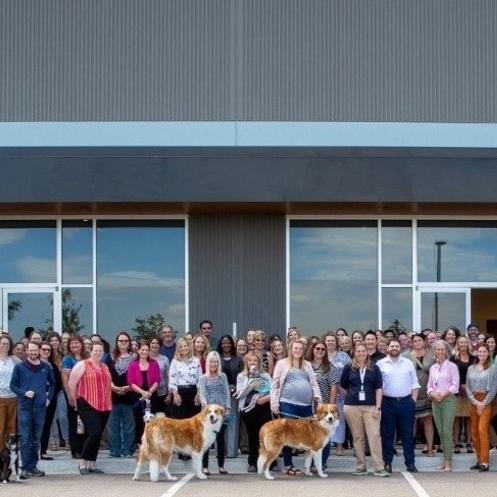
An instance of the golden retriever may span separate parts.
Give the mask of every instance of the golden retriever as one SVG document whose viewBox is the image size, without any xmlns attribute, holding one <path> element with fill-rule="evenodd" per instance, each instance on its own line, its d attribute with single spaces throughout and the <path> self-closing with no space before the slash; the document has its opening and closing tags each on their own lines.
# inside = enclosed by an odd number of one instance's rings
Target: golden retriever
<svg viewBox="0 0 497 497">
<path fill-rule="evenodd" d="M 259 434 L 260 442 L 260 454 L 258 460 L 258 473 L 265 475 L 266 479 L 274 480 L 269 471 L 270 465 L 278 456 L 284 445 L 297 449 L 306 450 L 305 464 L 305 476 L 312 476 L 310 468 L 313 458 L 315 466 L 320 477 L 325 478 L 329 476 L 322 471 L 322 450 L 329 441 L 339 423 L 339 416 L 337 406 L 333 404 L 322 404 L 318 407 L 315 417 L 307 419 L 291 419 L 281 418 L 270 421 L 262 427 Z"/>
<path fill-rule="evenodd" d="M 177 450 L 185 454 L 191 455 L 194 472 L 199 479 L 204 479 L 208 477 L 202 473 L 202 456 L 214 442 L 224 420 L 225 410 L 221 405 L 211 404 L 205 406 L 199 414 L 187 419 L 175 419 L 164 417 L 157 417 L 146 424 L 142 438 L 137 465 L 133 480 L 140 480 L 142 466 L 150 460 L 150 479 L 153 483 L 158 481 L 161 469 L 164 473 L 168 481 L 175 481 L 178 477 L 173 477 L 169 471 L 169 464 L 173 454 L 173 450 Z"/>
</svg>

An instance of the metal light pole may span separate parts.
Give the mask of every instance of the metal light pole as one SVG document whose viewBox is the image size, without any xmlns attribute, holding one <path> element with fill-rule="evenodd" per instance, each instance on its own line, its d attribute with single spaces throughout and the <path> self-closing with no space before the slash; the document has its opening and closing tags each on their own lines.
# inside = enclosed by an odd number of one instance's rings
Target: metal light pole
<svg viewBox="0 0 497 497">
<path fill-rule="evenodd" d="M 448 243 L 445 241 L 435 241 L 436 251 L 436 281 L 437 283 L 441 281 L 441 247 Z M 438 292 L 435 292 L 435 331 L 438 331 L 439 317 L 439 309 Z"/>
</svg>

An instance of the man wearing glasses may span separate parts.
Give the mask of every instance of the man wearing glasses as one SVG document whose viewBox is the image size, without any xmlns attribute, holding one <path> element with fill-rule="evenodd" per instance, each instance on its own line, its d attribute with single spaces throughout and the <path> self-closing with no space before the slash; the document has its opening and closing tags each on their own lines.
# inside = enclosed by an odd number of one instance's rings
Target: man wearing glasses
<svg viewBox="0 0 497 497">
<path fill-rule="evenodd" d="M 20 448 L 22 464 L 21 479 L 27 479 L 32 476 L 37 477 L 45 476 L 45 473 L 36 467 L 39 459 L 40 441 L 46 413 L 46 409 L 54 395 L 54 378 L 52 368 L 48 363 L 40 361 L 39 352 L 40 345 L 35 342 L 29 342 L 27 350 L 27 359 L 14 367 L 10 384 L 10 388 L 18 397 L 18 419 L 20 438 L 21 443 Z"/>
<path fill-rule="evenodd" d="M 200 322 L 199 327 L 200 333 L 205 336 L 208 340 L 210 345 L 210 350 L 216 350 L 217 348 L 218 343 L 218 339 L 212 336 L 212 331 L 213 325 L 211 321 L 207 320 L 204 320 Z"/>
</svg>

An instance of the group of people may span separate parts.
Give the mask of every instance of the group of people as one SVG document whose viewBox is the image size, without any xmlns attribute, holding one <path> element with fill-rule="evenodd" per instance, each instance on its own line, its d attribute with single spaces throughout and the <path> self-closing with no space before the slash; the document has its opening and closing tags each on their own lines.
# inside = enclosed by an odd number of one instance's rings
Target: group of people
<svg viewBox="0 0 497 497">
<path fill-rule="evenodd" d="M 143 412 L 159 413 L 179 419 L 190 418 L 211 402 L 222 405 L 227 413 L 226 421 L 216 437 L 218 472 L 226 475 L 225 457 L 237 457 L 240 445 L 247 448 L 249 472 L 257 472 L 260 428 L 275 416 L 292 418 L 311 417 L 318 403 L 335 403 L 339 410 L 341 422 L 323 451 L 322 465 L 325 470 L 332 447 L 336 446 L 336 455 L 342 455 L 351 437 L 356 459 L 355 477 L 367 474 L 366 456 L 371 454 L 374 476 L 386 477 L 390 475 L 397 441 L 401 440 L 406 470 L 415 473 L 415 428 L 421 429 L 425 444 L 423 452 L 427 457 L 433 456 L 437 444 L 444 455 L 439 470 L 451 471 L 453 453 L 460 451 L 464 432 L 468 451 L 477 451 L 473 470 L 488 471 L 490 443 L 489 428 L 492 423 L 497 386 L 494 337 L 484 335 L 473 323 L 464 335 L 454 326 L 440 333 L 428 329 L 419 333 L 368 331 L 355 331 L 349 336 L 344 328 L 305 338 L 296 327 L 289 328 L 283 338 L 276 334 L 269 337 L 261 330 L 249 330 L 243 338 L 234 339 L 229 333 L 214 339 L 212 321 L 203 320 L 197 334 L 187 333 L 178 339 L 172 326 L 166 324 L 148 341 L 136 341 L 125 331 L 117 332 L 113 348 L 106 347 L 100 335 L 92 335 L 88 343 L 79 335 L 60 336 L 52 331 L 44 339 L 36 329 L 32 331 L 22 360 L 14 354 L 14 345 L 8 333 L 0 335 L 0 450 L 7 434 L 19 432 L 22 467 L 21 478 L 45 475 L 37 466 L 39 458 L 52 459 L 46 454 L 50 439 L 66 424 L 67 438 L 59 433 L 59 443 L 69 447 L 82 475 L 103 473 L 95 464 L 103 435 L 107 438 L 110 457 L 133 457 L 144 428 Z M 303 472 L 292 464 L 294 451 L 286 446 L 283 451 L 284 472 L 292 477 Z M 210 475 L 208 451 L 203 458 L 203 472 Z M 180 459 L 188 459 L 187 454 L 179 454 Z"/>
</svg>

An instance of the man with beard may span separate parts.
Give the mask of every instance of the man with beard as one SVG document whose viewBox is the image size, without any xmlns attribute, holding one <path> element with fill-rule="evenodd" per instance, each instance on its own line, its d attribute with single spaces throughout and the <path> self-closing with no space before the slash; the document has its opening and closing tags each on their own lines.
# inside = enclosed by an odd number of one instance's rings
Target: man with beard
<svg viewBox="0 0 497 497">
<path fill-rule="evenodd" d="M 414 473 L 418 471 L 415 465 L 414 442 L 414 435 L 415 405 L 420 387 L 414 366 L 410 360 L 401 356 L 401 348 L 398 339 L 393 339 L 388 343 L 387 357 L 377 363 L 383 375 L 383 395 L 381 409 L 381 434 L 383 458 L 385 463 L 385 470 L 391 474 L 396 430 L 402 442 L 405 463 L 407 471 Z"/>
<path fill-rule="evenodd" d="M 37 469 L 37 464 L 39 459 L 40 441 L 45 419 L 46 409 L 54 394 L 54 377 L 50 364 L 39 360 L 39 343 L 32 342 L 28 344 L 27 359 L 14 367 L 10 384 L 10 388 L 18 397 L 18 419 L 20 439 L 20 449 L 22 464 L 21 479 L 27 479 L 32 476 L 37 477 L 45 476 L 44 472 Z"/>
</svg>

